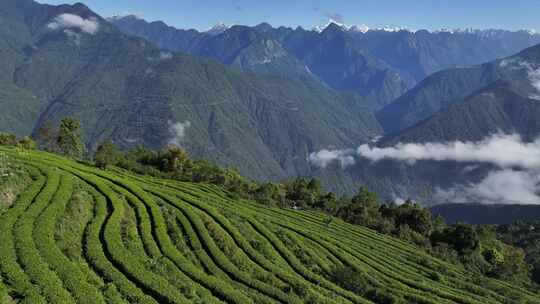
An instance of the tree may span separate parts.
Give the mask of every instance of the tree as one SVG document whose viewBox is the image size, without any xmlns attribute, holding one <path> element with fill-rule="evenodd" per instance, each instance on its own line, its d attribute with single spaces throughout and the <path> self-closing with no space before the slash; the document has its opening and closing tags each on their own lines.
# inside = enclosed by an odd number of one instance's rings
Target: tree
<svg viewBox="0 0 540 304">
<path fill-rule="evenodd" d="M 182 180 L 187 178 L 191 179 L 191 175 L 193 167 L 193 162 L 190 158 L 187 152 L 181 148 L 171 145 L 164 151 L 160 154 L 161 169 L 165 172 L 171 173 L 175 175 L 175 178 Z"/>
<path fill-rule="evenodd" d="M 379 200 L 377 194 L 368 190 L 367 188 L 363 187 L 361 187 L 358 192 L 352 199 L 352 204 L 360 205 L 366 208 L 379 208 L 380 204 L 379 205 Z"/>
<path fill-rule="evenodd" d="M 367 188 L 361 187 L 357 195 L 352 198 L 351 203 L 338 209 L 337 216 L 350 223 L 376 229 L 382 219 L 380 210 L 380 206 L 377 195 L 369 191 Z"/>
<path fill-rule="evenodd" d="M 321 182 L 317 179 L 314 178 L 310 180 L 307 187 L 308 187 L 309 190 L 314 193 L 321 193 L 322 191 L 322 186 Z"/>
<path fill-rule="evenodd" d="M 540 262 L 536 262 L 538 263 L 533 264 L 531 272 L 532 280 L 538 284 L 540 284 Z"/>
<path fill-rule="evenodd" d="M 476 250 L 480 244 L 479 236 L 473 226 L 466 224 L 456 224 L 455 226 L 449 227 L 442 232 L 433 233 L 431 237 L 432 243 L 436 244 L 442 242 L 452 245 L 455 250 L 461 254 L 466 254 Z"/>
<path fill-rule="evenodd" d="M 419 205 L 412 203 L 412 201 L 409 201 L 404 204 L 400 206 L 396 207 L 386 208 L 383 209 L 383 216 L 388 218 L 389 217 L 393 219 L 396 226 L 408 225 L 410 229 L 427 237 L 430 235 L 433 229 L 433 222 L 432 218 L 431 213 L 428 209 L 423 208 Z"/>
<path fill-rule="evenodd" d="M 116 146 L 112 142 L 111 140 L 107 140 L 99 145 L 96 151 L 95 158 L 94 156 L 96 166 L 100 168 L 104 169 L 108 166 L 116 164 L 119 158 L 119 152 Z"/>
<path fill-rule="evenodd" d="M 34 135 L 33 137 L 37 143 L 40 148 L 46 151 L 53 152 L 57 150 L 57 146 L 58 131 L 49 120 L 44 122 Z"/>
<path fill-rule="evenodd" d="M 60 124 L 58 137 L 57 142 L 58 148 L 60 153 L 73 158 L 82 158 L 85 148 L 82 139 L 81 131 L 81 127 L 79 121 L 73 118 L 68 118 L 63 119 Z"/>
<path fill-rule="evenodd" d="M 312 188 L 317 187 L 316 182 L 312 183 L 308 180 L 304 178 L 296 178 L 291 182 L 287 184 L 287 199 L 302 208 L 311 207 L 314 205 L 316 198 L 316 194 L 311 191 L 310 187 L 310 183 Z"/>
<path fill-rule="evenodd" d="M 19 148 L 27 150 L 34 150 L 38 147 L 37 146 L 36 142 L 29 137 L 25 137 L 21 139 L 20 139 L 17 145 Z"/>
<path fill-rule="evenodd" d="M 254 190 L 255 199 L 260 202 L 264 204 L 269 206 L 277 204 L 277 206 L 284 207 L 286 206 L 286 194 L 283 185 L 277 183 L 267 182 L 268 183 L 259 184 L 255 191 Z"/>
</svg>

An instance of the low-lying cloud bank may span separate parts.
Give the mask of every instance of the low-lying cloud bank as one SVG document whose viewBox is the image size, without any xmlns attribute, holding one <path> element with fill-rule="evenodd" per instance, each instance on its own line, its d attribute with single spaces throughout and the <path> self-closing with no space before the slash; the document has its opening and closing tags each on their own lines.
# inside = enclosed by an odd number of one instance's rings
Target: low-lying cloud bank
<svg viewBox="0 0 540 304">
<path fill-rule="evenodd" d="M 464 141 L 456 141 L 448 143 L 435 143 L 415 144 L 417 143 L 404 144 L 400 143 L 393 147 L 380 148 L 363 145 L 358 148 L 358 155 L 376 162 L 385 159 L 390 159 L 404 161 L 411 163 L 422 160 L 443 161 L 470 162 L 477 162 L 493 164 L 502 168 L 509 168 L 516 167 L 525 169 L 540 168 L 540 139 L 530 143 L 524 142 L 519 135 L 511 135 L 497 134 L 478 142 Z"/>
<path fill-rule="evenodd" d="M 498 167 L 477 184 L 470 184 L 456 185 L 450 189 L 438 189 L 435 198 L 437 202 L 479 203 L 540 204 L 540 138 L 532 142 L 526 142 L 518 135 L 495 134 L 480 141 L 457 141 L 445 143 L 412 143 L 406 144 L 400 143 L 392 147 L 373 147 L 369 145 L 362 145 L 356 150 L 324 150 L 310 155 L 309 160 L 313 165 L 324 168 L 333 162 L 339 162 L 343 168 L 355 164 L 355 158 L 365 158 L 375 162 L 387 159 L 406 162 L 412 166 L 419 161 L 450 161 L 462 163 L 488 164 Z M 467 166 L 471 171 L 475 167 Z"/>
<path fill-rule="evenodd" d="M 457 185 L 449 189 L 437 189 L 435 196 L 435 200 L 442 203 L 446 202 L 453 203 L 472 203 L 495 204 L 540 204 L 540 196 L 538 195 L 540 188 L 540 171 L 520 171 L 507 169 L 505 170 L 498 170 L 490 172 L 479 184 Z"/>
<path fill-rule="evenodd" d="M 99 22 L 96 18 L 92 18 L 86 19 L 74 14 L 65 13 L 58 16 L 50 23 L 46 26 L 51 30 L 74 29 L 78 29 L 83 32 L 89 34 L 94 34 L 98 31 L 99 27 Z"/>
<path fill-rule="evenodd" d="M 334 161 L 340 162 L 343 168 L 355 164 L 355 157 L 361 157 L 376 162 L 386 159 L 402 161 L 412 164 L 418 161 L 444 161 L 488 163 L 503 168 L 540 169 L 540 138 L 532 142 L 524 142 L 519 135 L 495 134 L 479 142 L 466 141 L 457 141 L 446 143 L 409 143 L 405 144 L 399 143 L 392 147 L 376 147 L 366 144 L 362 145 L 355 151 L 351 149 L 339 150 L 323 150 L 310 154 L 308 159 L 312 165 L 324 168 Z"/>
</svg>

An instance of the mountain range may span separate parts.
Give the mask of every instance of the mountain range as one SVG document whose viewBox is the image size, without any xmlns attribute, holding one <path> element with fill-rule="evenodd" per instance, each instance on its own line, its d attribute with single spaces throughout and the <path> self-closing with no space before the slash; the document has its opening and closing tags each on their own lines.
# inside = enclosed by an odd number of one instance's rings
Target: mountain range
<svg viewBox="0 0 540 304">
<path fill-rule="evenodd" d="M 484 30 L 480 31 L 412 31 L 404 29 L 370 29 L 363 27 L 349 27 L 333 22 L 316 30 L 295 29 L 284 27 L 274 28 L 265 22 L 253 27 L 219 25 L 208 32 L 177 29 L 160 21 L 148 22 L 138 17 L 130 15 L 108 19 L 126 33 L 147 39 L 161 48 L 214 59 L 241 70 L 286 75 L 290 77 L 312 77 L 339 91 L 353 91 L 368 99 L 371 109 L 378 110 L 392 102 L 429 75 L 448 68 L 478 64 L 511 55 L 540 42 L 540 35 L 527 31 Z"/>
<path fill-rule="evenodd" d="M 366 185 L 388 200 L 411 197 L 430 205 L 438 189 L 447 189 L 458 183 L 480 182 L 490 170 L 490 166 L 481 166 L 472 172 L 465 170 L 468 164 L 445 162 L 422 162 L 414 166 L 395 160 L 375 162 L 348 155 L 358 146 L 367 143 L 383 148 L 402 143 L 445 142 L 455 140 L 479 140 L 496 132 L 517 133 L 529 141 L 539 135 L 540 46 L 530 46 L 540 41 L 540 36 L 526 31 L 420 31 L 348 28 L 333 22 L 320 31 L 271 26 L 264 23 L 257 26 L 219 26 L 208 32 L 175 29 L 161 22 L 148 22 L 132 16 L 104 19 L 82 4 L 53 6 L 40 4 L 30 0 L 5 0 L 0 3 L 0 107 L 0 130 L 23 135 L 37 133 L 40 128 L 68 116 L 74 116 L 82 122 L 87 148 L 91 151 L 109 137 L 124 150 L 141 145 L 155 149 L 171 144 L 182 146 L 194 157 L 209 159 L 222 165 L 236 167 L 243 175 L 260 180 L 278 180 L 296 176 L 319 177 L 328 189 L 347 194 L 355 192 L 360 185 Z M 309 157 L 315 152 L 327 150 L 342 159 L 324 166 L 316 166 Z"/>
<path fill-rule="evenodd" d="M 468 140 L 480 140 L 488 134 L 499 132 L 519 134 L 531 140 L 540 135 L 540 125 L 536 122 L 539 116 L 540 84 L 540 46 L 534 46 L 515 55 L 476 66 L 442 71 L 429 77 L 394 103 L 376 114 L 388 133 L 400 132 L 393 137 L 392 142 L 414 142 Z"/>
<path fill-rule="evenodd" d="M 127 148 L 142 145 L 157 149 L 171 143 L 183 146 L 194 155 L 237 167 L 243 174 L 260 179 L 279 179 L 298 174 L 308 174 L 307 156 L 310 151 L 328 146 L 342 147 L 366 140 L 381 133 L 381 128 L 361 98 L 352 94 L 335 92 L 310 79 L 290 79 L 275 75 L 261 75 L 245 74 L 214 61 L 164 51 L 143 39 L 126 35 L 82 4 L 54 6 L 44 5 L 28 0 L 9 0 L 0 2 L 0 17 L 3 23 L 0 38 L 2 56 L 0 85 L 3 93 L 0 99 L 3 110 L 0 116 L 0 130 L 26 135 L 36 131 L 47 122 L 56 123 L 65 116 L 73 116 L 79 119 L 84 127 L 84 137 L 90 151 L 105 139 L 112 138 L 120 147 Z"/>
<path fill-rule="evenodd" d="M 494 134 L 512 134 L 520 137 L 526 143 L 534 142 L 540 135 L 540 104 L 539 99 L 540 45 L 523 50 L 515 55 L 476 66 L 446 70 L 430 76 L 395 102 L 376 114 L 387 133 L 376 145 L 380 148 L 393 148 L 400 144 L 415 144 L 414 149 L 425 149 L 422 144 L 451 143 L 481 142 Z M 442 158 L 438 161 L 434 159 L 412 163 L 389 159 L 374 163 L 366 159 L 359 159 L 355 165 L 346 169 L 331 167 L 319 172 L 321 176 L 340 174 L 347 176 L 351 188 L 359 182 L 386 195 L 387 199 L 411 197 L 424 202 L 441 203 L 436 196 L 441 191 L 464 191 L 478 186 L 487 187 L 487 191 L 495 197 L 500 193 L 505 197 L 514 195 L 517 203 L 535 203 L 537 190 L 534 183 L 529 186 L 523 184 L 537 176 L 533 168 L 524 168 L 533 172 L 522 180 L 516 180 L 524 171 L 512 171 L 505 179 L 503 175 L 490 175 L 497 172 L 493 166 L 482 163 L 460 161 L 456 162 Z M 492 158 L 497 159 L 506 155 L 518 159 L 525 156 L 511 147 L 500 146 L 489 152 Z M 467 152 L 452 144 L 448 149 L 461 154 L 457 157 L 468 157 Z M 522 149 L 535 149 L 534 143 Z M 522 201 L 518 201 L 517 195 L 522 195 Z M 506 144 L 521 145 L 513 141 Z"/>
</svg>

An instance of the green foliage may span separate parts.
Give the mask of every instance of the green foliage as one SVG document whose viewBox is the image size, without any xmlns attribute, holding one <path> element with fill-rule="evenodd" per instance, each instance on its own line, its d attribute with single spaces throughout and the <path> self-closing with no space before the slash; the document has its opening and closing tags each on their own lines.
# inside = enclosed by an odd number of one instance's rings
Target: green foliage
<svg viewBox="0 0 540 304">
<path fill-rule="evenodd" d="M 67 118 L 63 119 L 60 124 L 57 140 L 57 145 L 60 153 L 66 156 L 74 158 L 82 158 L 83 154 L 85 150 L 84 145 L 82 139 L 82 133 L 81 126 L 79 121 L 73 118 Z"/>
<path fill-rule="evenodd" d="M 354 196 L 349 204 L 340 208 L 337 212 L 337 216 L 351 223 L 368 227 L 375 228 L 382 221 L 382 215 L 380 211 L 380 205 L 377 196 L 363 187 L 361 187 L 357 195 Z"/>
<path fill-rule="evenodd" d="M 22 266 L 25 270 L 29 278 L 39 286 L 43 291 L 44 296 L 49 303 L 74 303 L 74 300 L 70 293 L 66 290 L 58 276 L 55 272 L 50 269 L 46 261 L 40 254 L 40 249 L 36 247 L 34 240 L 34 229 L 35 221 L 52 199 L 60 183 L 60 175 L 52 170 L 45 170 L 48 179 L 46 185 L 40 193 L 36 196 L 35 201 L 26 211 L 21 217 L 14 228 L 15 244 L 15 248 Z"/>
<path fill-rule="evenodd" d="M 494 266 L 496 266 L 500 265 L 504 263 L 504 256 L 500 251 L 495 248 L 491 248 L 483 251 L 482 253 L 484 257 L 487 262 Z"/>
<path fill-rule="evenodd" d="M 446 228 L 445 231 L 436 233 L 432 237 L 432 242 L 434 243 L 443 242 L 452 245 L 454 249 L 460 253 L 469 253 L 474 251 L 479 248 L 480 242 L 478 235 L 476 231 L 473 226 L 465 224 L 458 224 L 451 227 Z"/>
<path fill-rule="evenodd" d="M 370 281 L 366 279 L 366 275 L 364 273 L 356 271 L 350 267 L 340 267 L 332 270 L 331 274 L 331 279 L 335 282 L 342 287 L 355 293 L 360 294 L 364 293 L 370 289 L 371 287 Z"/>
<path fill-rule="evenodd" d="M 59 188 L 52 200 L 53 203 L 49 204 L 36 220 L 36 227 L 40 227 L 35 232 L 35 236 L 37 247 L 40 251 L 42 256 L 58 275 L 67 290 L 70 291 L 78 303 L 84 303 L 88 304 L 99 303 L 105 303 L 104 299 L 96 287 L 87 282 L 87 278 L 80 267 L 69 260 L 57 246 L 54 236 L 54 229 L 60 215 L 64 213 L 66 206 L 70 199 L 72 194 L 74 181 L 72 177 L 63 177 Z"/>
<path fill-rule="evenodd" d="M 254 199 L 262 205 L 303 210 L 324 210 L 328 215 L 323 222 L 329 228 L 334 221 L 332 216 L 338 217 L 350 223 L 371 228 L 417 245 L 436 256 L 457 264 L 462 264 L 478 273 L 511 280 L 512 274 L 510 263 L 494 264 L 488 250 L 484 256 L 478 249 L 482 245 L 485 250 L 493 247 L 497 237 L 484 228 L 481 239 L 474 227 L 466 225 L 447 226 L 441 217 L 433 218 L 429 210 L 409 200 L 402 205 L 388 204 L 381 204 L 376 194 L 362 187 L 354 197 L 350 198 L 343 197 L 338 199 L 333 193 L 324 192 L 319 181 L 312 179 L 300 178 L 279 183 L 257 183 L 243 178 L 234 170 L 221 168 L 207 161 L 192 161 L 185 151 L 177 147 L 172 146 L 162 151 L 156 152 L 139 147 L 119 156 L 117 165 L 128 170 L 158 177 L 164 177 L 186 182 L 209 183 L 221 186 L 230 191 L 229 197 L 234 198 Z M 513 262 L 515 267 L 514 274 L 521 278 L 526 272 L 522 258 L 514 254 Z M 505 250 L 505 258 L 510 254 L 511 250 Z"/>
<path fill-rule="evenodd" d="M 8 145 L 12 146 L 17 144 L 17 140 L 16 135 L 12 134 L 4 133 L 0 132 L 0 145 Z"/>
<path fill-rule="evenodd" d="M 524 275 L 529 276 L 539 290 L 540 284 L 540 225 L 537 223 L 516 223 L 509 225 L 500 225 L 495 228 L 495 232 L 500 240 L 505 244 L 499 250 L 504 256 L 505 263 L 494 270 L 495 274 L 506 278 L 511 277 L 515 281 L 523 280 Z"/>
<path fill-rule="evenodd" d="M 539 303 L 537 295 L 518 286 L 485 277 L 476 273 L 431 257 L 422 248 L 357 225 L 352 225 L 323 213 L 311 210 L 295 211 L 255 204 L 251 201 L 235 197 L 221 186 L 139 175 L 112 167 L 105 171 L 37 150 L 18 155 L 15 149 L 0 148 L 30 172 L 34 180 L 13 206 L 0 216 L 0 228 L 8 233 L 0 233 L 0 270 L 15 295 L 29 303 L 59 302 L 118 303 L 274 303 L 332 303 L 336 302 L 379 303 Z M 411 203 L 400 206 L 382 206 L 366 189 L 354 199 L 355 204 L 377 210 L 380 216 L 392 224 L 401 223 L 389 233 L 406 233 L 418 238 L 427 238 L 410 227 L 426 227 L 417 206 Z M 286 184 L 267 187 L 286 198 L 289 190 L 291 198 L 320 200 L 328 196 L 314 182 L 292 181 Z M 513 253 L 493 240 L 490 230 L 476 232 L 481 243 L 478 249 L 498 248 L 504 256 L 504 266 L 515 255 L 514 262 L 520 262 L 519 254 Z M 79 220 L 70 236 L 62 237 L 59 228 Z M 150 153 L 152 163 L 164 155 L 164 159 L 171 159 L 168 152 Z M 518 264 L 510 262 L 506 268 L 498 268 L 502 278 L 507 279 L 503 272 Z M 85 216 L 73 212 L 83 203 Z M 185 172 L 184 167 L 175 165 L 172 171 Z M 352 203 L 353 199 L 338 199 L 342 204 Z M 154 167 L 136 162 L 143 170 Z M 155 168 L 157 174 L 175 174 Z M 475 258 L 488 260 L 477 250 Z M 70 242 L 79 242 L 74 249 L 70 250 Z M 447 229 L 433 228 L 443 232 Z"/>
<path fill-rule="evenodd" d="M 5 275 L 6 281 L 17 288 L 18 293 L 24 296 L 28 303 L 48 303 L 40 293 L 38 287 L 31 283 L 30 279 L 17 261 L 18 255 L 15 249 L 15 240 L 13 236 L 14 226 L 18 219 L 25 211 L 42 188 L 45 183 L 45 177 L 40 175 L 38 171 L 34 169 L 31 174 L 37 179 L 19 198 L 16 205 L 0 216 L 0 228 L 2 232 L 0 235 L 0 267 Z"/>
<path fill-rule="evenodd" d="M 38 129 L 34 136 L 40 149 L 51 152 L 57 151 L 57 147 L 58 129 L 53 125 L 51 121 L 45 121 Z"/>
<path fill-rule="evenodd" d="M 21 139 L 20 139 L 17 144 L 17 147 L 27 150 L 35 150 L 37 147 L 37 145 L 35 141 L 29 137 L 25 137 Z"/>
<path fill-rule="evenodd" d="M 103 143 L 99 145 L 94 156 L 94 160 L 97 167 L 104 169 L 108 166 L 115 165 L 119 161 L 120 153 L 115 145 L 109 139 Z"/>
<path fill-rule="evenodd" d="M 13 146 L 15 146 L 21 149 L 30 150 L 34 150 L 38 147 L 37 146 L 36 142 L 32 139 L 30 137 L 26 136 L 20 139 L 17 138 L 16 135 L 12 134 L 4 133 L 0 132 L 0 145 Z"/>
<path fill-rule="evenodd" d="M 375 286 L 366 278 L 366 274 L 349 267 L 340 267 L 333 269 L 331 276 L 334 282 L 346 289 L 362 295 L 375 303 L 388 304 L 396 304 L 400 303 L 403 304 L 407 303 L 403 297 L 394 295 L 386 289 Z"/>
</svg>

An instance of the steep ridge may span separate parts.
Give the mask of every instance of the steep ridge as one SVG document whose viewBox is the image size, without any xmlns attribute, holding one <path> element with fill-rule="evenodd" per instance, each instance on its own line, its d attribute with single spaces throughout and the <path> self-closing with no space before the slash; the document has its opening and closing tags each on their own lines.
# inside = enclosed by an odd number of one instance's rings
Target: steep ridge
<svg viewBox="0 0 540 304">
<path fill-rule="evenodd" d="M 505 83 L 511 86 L 512 90 L 525 97 L 537 94 L 536 88 L 530 87 L 535 85 L 535 74 L 540 63 L 538 59 L 540 51 L 540 46 L 534 46 L 514 55 L 506 58 L 493 61 L 482 65 L 464 68 L 446 70 L 435 74 L 429 77 L 394 102 L 377 113 L 377 117 L 383 126 L 386 132 L 392 134 L 408 128 L 424 120 L 455 103 L 459 103 L 489 85 L 497 82 L 501 85 Z"/>
<path fill-rule="evenodd" d="M 432 104 L 437 104 L 431 108 L 436 114 L 390 138 L 389 142 L 415 142 L 438 141 L 467 140 L 478 140 L 497 132 L 521 134 L 526 140 L 532 140 L 540 135 L 540 126 L 537 120 L 539 114 L 540 72 L 540 45 L 525 50 L 519 54 L 472 69 L 468 69 L 458 72 L 463 76 L 454 78 L 449 75 L 457 75 L 456 71 L 442 72 L 446 79 L 442 80 L 438 78 L 430 79 L 436 86 L 443 85 L 449 87 L 462 87 L 467 84 L 468 88 L 462 91 L 474 91 L 461 98 L 449 91 L 448 95 L 457 97 L 448 102 L 437 103 L 438 93 L 432 98 Z M 415 102 L 415 107 L 420 108 L 426 106 L 422 97 Z M 414 112 L 408 111 L 401 121 L 405 121 L 415 116 Z M 430 86 L 418 87 L 418 91 L 431 90 Z M 426 92 L 411 96 L 427 96 Z M 412 106 L 411 102 L 406 106 Z M 398 107 L 390 107 L 394 110 Z"/>
</svg>

